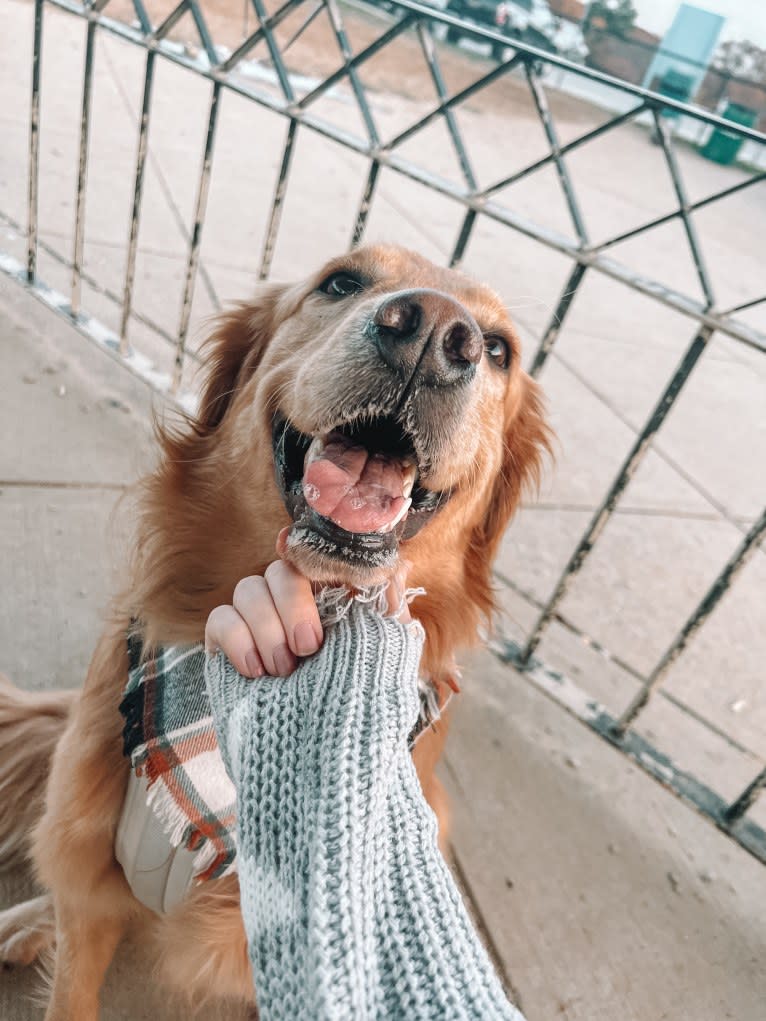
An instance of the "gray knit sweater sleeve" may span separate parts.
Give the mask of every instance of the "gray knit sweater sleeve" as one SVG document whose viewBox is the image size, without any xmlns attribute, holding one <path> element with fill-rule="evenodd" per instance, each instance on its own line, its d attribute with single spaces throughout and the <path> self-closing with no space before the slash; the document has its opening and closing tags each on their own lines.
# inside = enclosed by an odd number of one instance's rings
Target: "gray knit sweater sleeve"
<svg viewBox="0 0 766 1021">
<path fill-rule="evenodd" d="M 237 790 L 239 876 L 242 907 L 261 1021 L 478 1021 L 524 1021 L 506 997 L 470 921 L 450 873 L 438 849 L 436 819 L 424 799 L 406 742 L 418 714 L 417 674 L 423 639 L 420 624 L 404 625 L 355 600 L 344 617 L 326 629 L 323 647 L 289 678 L 243 679 L 220 652 L 207 658 L 206 677 L 225 763 Z"/>
</svg>

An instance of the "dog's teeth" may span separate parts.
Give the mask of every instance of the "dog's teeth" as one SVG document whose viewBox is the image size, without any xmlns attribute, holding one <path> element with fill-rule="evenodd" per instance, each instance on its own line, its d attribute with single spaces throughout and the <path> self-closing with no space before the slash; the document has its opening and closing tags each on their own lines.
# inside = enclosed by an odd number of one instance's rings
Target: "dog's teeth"
<svg viewBox="0 0 766 1021">
<path fill-rule="evenodd" d="M 396 517 L 392 523 L 392 528 L 394 527 L 405 517 L 409 510 L 412 503 L 412 499 L 408 497 L 405 500 Z"/>
<path fill-rule="evenodd" d="M 304 473 L 308 466 L 314 461 L 318 459 L 322 456 L 325 446 L 325 441 L 324 437 L 317 436 L 312 441 L 306 453 L 304 460 Z"/>
<path fill-rule="evenodd" d="M 392 531 L 401 521 L 406 515 L 411 505 L 412 500 L 408 498 L 404 502 L 396 516 L 392 521 L 380 529 L 379 530 L 379 534 L 386 534 Z"/>
<path fill-rule="evenodd" d="M 407 500 L 411 495 L 417 472 L 416 466 L 408 463 L 403 472 L 403 483 L 402 496 Z"/>
</svg>

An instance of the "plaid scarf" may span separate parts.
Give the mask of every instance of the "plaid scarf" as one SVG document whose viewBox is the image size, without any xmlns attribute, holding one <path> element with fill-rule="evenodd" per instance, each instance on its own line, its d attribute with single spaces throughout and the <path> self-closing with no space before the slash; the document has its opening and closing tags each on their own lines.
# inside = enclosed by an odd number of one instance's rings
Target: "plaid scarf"
<svg viewBox="0 0 766 1021">
<path fill-rule="evenodd" d="M 128 637 L 129 677 L 120 709 L 125 721 L 123 732 L 123 751 L 137 775 L 146 777 L 148 789 L 147 802 L 160 820 L 172 847 L 184 847 L 196 853 L 194 872 L 197 881 L 220 877 L 236 870 L 236 794 L 221 757 L 204 675 L 205 655 L 204 645 L 163 647 L 144 659 L 141 638 L 134 633 Z M 438 719 L 449 698 L 449 693 L 427 679 L 420 679 L 420 716 L 409 740 L 411 748 L 423 731 Z M 335 620 L 345 613 L 345 605 L 340 605 Z M 456 683 L 450 680 L 449 687 L 458 691 Z M 323 614 L 325 625 L 333 622 Z"/>
<path fill-rule="evenodd" d="M 137 775 L 146 775 L 148 789 L 147 801 L 162 823 L 172 847 L 184 847 L 197 852 L 193 870 L 198 880 L 217 878 L 233 870 L 235 866 L 236 793 L 221 758 L 204 677 L 205 650 L 203 645 L 164 647 L 148 658 L 142 658 L 142 645 L 139 637 L 132 635 L 128 638 L 129 678 L 120 709 L 125 721 L 123 732 L 123 751 Z"/>
</svg>

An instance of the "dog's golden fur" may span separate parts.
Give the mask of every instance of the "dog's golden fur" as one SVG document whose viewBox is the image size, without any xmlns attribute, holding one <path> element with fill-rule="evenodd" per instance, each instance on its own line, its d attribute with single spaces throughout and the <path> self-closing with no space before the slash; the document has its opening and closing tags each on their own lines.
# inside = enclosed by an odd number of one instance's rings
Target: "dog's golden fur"
<svg viewBox="0 0 766 1021">
<path fill-rule="evenodd" d="M 438 436 L 429 486 L 452 491 L 452 498 L 405 548 L 411 583 L 428 591 L 412 605 L 427 633 L 424 668 L 438 679 L 450 672 L 455 651 L 475 640 L 478 624 L 492 611 L 491 561 L 524 487 L 536 481 L 549 439 L 537 387 L 520 369 L 518 341 L 501 302 L 489 289 L 394 246 L 373 246 L 331 262 L 309 280 L 290 286 L 266 285 L 252 302 L 241 304 L 221 318 L 208 345 L 208 373 L 198 416 L 176 428 L 160 428 L 161 459 L 157 470 L 142 483 L 137 542 L 129 587 L 116 599 L 109 626 L 99 642 L 81 694 L 24 696 L 4 684 L 0 689 L 0 785 L 6 810 L 0 841 L 6 857 L 32 837 L 32 855 L 39 878 L 52 895 L 30 903 L 25 913 L 26 941 L 8 912 L 0 916 L 0 955 L 23 964 L 47 941 L 54 906 L 56 964 L 47 1021 L 95 1021 L 102 978 L 125 927 L 135 919 L 153 928 L 167 976 L 190 996 L 254 997 L 234 878 L 204 884 L 168 917 L 155 919 L 135 901 L 114 858 L 113 845 L 126 779 L 118 705 L 126 674 L 125 635 L 131 620 L 140 619 L 145 643 L 199 641 L 211 609 L 230 600 L 235 583 L 245 574 L 260 573 L 274 557 L 275 535 L 290 521 L 274 480 L 270 420 L 278 409 L 306 433 L 330 428 L 340 402 L 352 400 L 367 370 L 361 363 L 354 369 L 361 320 L 381 297 L 404 288 L 429 288 L 457 298 L 486 333 L 502 331 L 512 351 L 507 373 L 482 362 L 466 399 L 451 416 L 449 435 Z M 447 730 L 443 722 L 419 741 L 414 755 L 424 790 L 445 829 L 446 804 L 434 772 Z M 315 291 L 329 272 L 350 266 L 370 283 L 360 300 L 331 308 Z M 319 578 L 359 582 L 359 575 L 319 562 L 313 552 L 296 548 L 289 554 L 299 567 Z"/>
</svg>

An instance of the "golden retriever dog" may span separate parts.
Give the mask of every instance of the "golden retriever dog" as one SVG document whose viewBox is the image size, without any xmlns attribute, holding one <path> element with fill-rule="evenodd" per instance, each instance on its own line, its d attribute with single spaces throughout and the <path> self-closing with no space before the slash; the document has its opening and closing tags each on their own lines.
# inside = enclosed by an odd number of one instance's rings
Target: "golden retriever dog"
<svg viewBox="0 0 766 1021">
<path fill-rule="evenodd" d="M 538 389 L 521 367 L 518 338 L 501 300 L 487 287 L 399 247 L 373 244 L 332 260 L 305 281 L 270 285 L 220 318 L 207 346 L 207 373 L 198 416 L 159 430 L 161 455 L 158 468 L 141 484 L 137 536 L 129 585 L 116 598 L 81 691 L 32 696 L 0 683 L 0 852 L 6 860 L 29 849 L 38 879 L 48 893 L 0 914 L 0 958 L 25 964 L 50 947 L 55 959 L 47 1021 L 96 1021 L 101 982 L 127 925 L 151 925 L 164 974 L 197 1003 L 209 996 L 255 1001 L 234 875 L 200 884 L 169 915 L 155 916 L 135 900 L 113 852 L 129 767 L 122 753 L 119 705 L 127 674 L 126 636 L 132 621 L 146 646 L 201 642 L 211 609 L 230 600 L 239 578 L 262 572 L 273 559 L 279 530 L 291 526 L 284 556 L 311 579 L 363 587 L 387 579 L 403 556 L 411 565 L 408 583 L 427 590 L 411 607 L 427 633 L 422 670 L 437 683 L 451 678 L 456 650 L 476 641 L 478 626 L 493 611 L 492 558 L 525 486 L 537 481 L 549 438 Z M 424 791 L 445 833 L 446 803 L 434 771 L 447 731 L 443 720 L 425 733 L 413 752 Z M 329 502 L 307 480 L 312 465 L 350 480 Z"/>
</svg>

